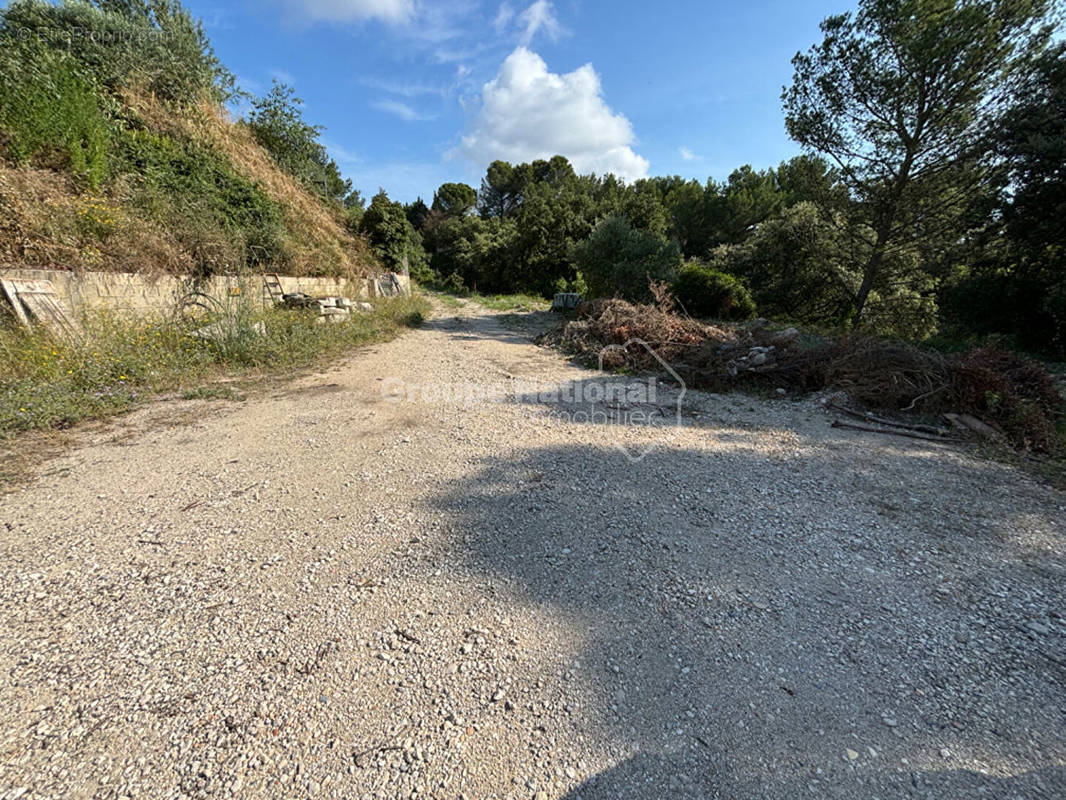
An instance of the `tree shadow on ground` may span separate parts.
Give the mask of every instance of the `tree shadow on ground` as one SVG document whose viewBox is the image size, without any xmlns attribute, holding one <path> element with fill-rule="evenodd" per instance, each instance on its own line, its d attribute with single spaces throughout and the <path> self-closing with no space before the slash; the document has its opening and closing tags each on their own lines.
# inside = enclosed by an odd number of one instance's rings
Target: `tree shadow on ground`
<svg viewBox="0 0 1066 800">
<path fill-rule="evenodd" d="M 928 449 L 887 446 L 864 452 L 857 443 L 812 442 L 791 450 L 766 448 L 766 435 L 734 431 L 712 448 L 659 448 L 635 464 L 613 447 L 565 446 L 520 450 L 517 456 L 488 458 L 469 479 L 453 485 L 435 501 L 467 534 L 458 550 L 467 568 L 490 577 L 518 600 L 548 608 L 583 642 L 579 666 L 589 688 L 574 725 L 611 766 L 572 791 L 571 798 L 1018 797 L 1066 797 L 1066 660 L 1054 623 L 1066 605 L 1062 547 L 1050 554 L 1032 546 L 1041 530 L 1057 542 L 1066 524 L 1061 497 L 998 466 Z M 835 457 L 842 446 L 849 450 L 846 462 Z M 1027 505 L 1026 514 L 1006 512 Z"/>
</svg>

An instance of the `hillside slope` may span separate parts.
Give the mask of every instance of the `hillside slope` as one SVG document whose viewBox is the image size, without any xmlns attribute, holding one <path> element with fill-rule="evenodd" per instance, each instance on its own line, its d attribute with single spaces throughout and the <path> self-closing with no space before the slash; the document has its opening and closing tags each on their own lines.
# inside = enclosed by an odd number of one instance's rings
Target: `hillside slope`
<svg viewBox="0 0 1066 800">
<path fill-rule="evenodd" d="M 129 4 L 119 12 L 113 4 L 49 3 L 22 0 L 0 11 L 0 228 L 0 260 L 10 264 L 93 270 L 209 274 L 249 268 L 298 275 L 353 275 L 369 273 L 374 263 L 364 239 L 347 230 L 345 210 L 337 197 L 326 197 L 288 172 L 259 143 L 248 124 L 230 119 L 224 104 L 233 97 L 232 78 L 216 60 L 200 27 L 177 3 Z"/>
</svg>

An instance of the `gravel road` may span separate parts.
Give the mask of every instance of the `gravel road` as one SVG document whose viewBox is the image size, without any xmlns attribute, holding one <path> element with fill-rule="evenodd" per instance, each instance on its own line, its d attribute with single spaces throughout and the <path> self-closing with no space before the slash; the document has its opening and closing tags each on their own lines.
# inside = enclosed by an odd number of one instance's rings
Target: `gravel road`
<svg viewBox="0 0 1066 800">
<path fill-rule="evenodd" d="M 40 468 L 36 484 L 0 498 L 0 798 L 585 798 L 1063 798 L 1066 788 L 1066 497 L 1007 467 L 937 444 L 832 429 L 819 401 L 685 394 L 682 428 L 623 427 L 561 416 L 561 402 L 513 401 L 499 388 L 511 377 L 580 386 L 593 375 L 534 345 L 487 310 L 444 308 L 420 330 L 361 352 L 328 372 L 297 378 L 240 403 L 173 401 L 141 410 Z M 485 394 L 477 403 L 436 400 L 423 387 L 459 383 Z M 668 417 L 676 396 L 664 385 L 656 403 Z M 164 426 L 153 420 L 168 412 L 189 417 L 189 424 Z"/>
</svg>

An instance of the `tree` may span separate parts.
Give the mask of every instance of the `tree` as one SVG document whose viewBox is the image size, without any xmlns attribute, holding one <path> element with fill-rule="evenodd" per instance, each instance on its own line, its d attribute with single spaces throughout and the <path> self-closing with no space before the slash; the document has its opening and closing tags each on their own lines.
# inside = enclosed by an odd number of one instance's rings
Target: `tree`
<svg viewBox="0 0 1066 800">
<path fill-rule="evenodd" d="M 522 170 L 517 170 L 508 162 L 497 160 L 490 165 L 482 182 L 478 200 L 478 210 L 483 218 L 499 217 L 505 219 L 514 213 L 522 201 L 522 192 L 525 182 Z"/>
<path fill-rule="evenodd" d="M 418 197 L 415 202 L 404 205 L 405 214 L 408 220 L 416 231 L 422 232 L 425 228 L 431 212 L 421 197 Z"/>
<path fill-rule="evenodd" d="M 380 261 L 389 269 L 396 272 L 403 272 L 414 264 L 421 265 L 425 257 L 422 248 L 421 239 L 406 218 L 402 204 L 390 200 L 384 190 L 380 189 L 378 193 L 373 197 L 360 222 L 360 231 L 368 237 L 373 251 Z"/>
<path fill-rule="evenodd" d="M 678 244 L 684 256 L 691 257 L 705 254 L 710 247 L 704 203 L 704 186 L 695 180 L 674 183 L 665 193 L 664 205 L 670 220 L 669 234 Z"/>
<path fill-rule="evenodd" d="M 649 282 L 653 280 L 672 282 L 680 266 L 680 252 L 676 244 L 650 232 L 633 228 L 625 217 L 611 216 L 599 223 L 588 238 L 574 249 L 577 266 L 587 283 L 590 297 L 605 297 L 616 296 L 636 302 L 644 302 L 650 299 Z"/>
<path fill-rule="evenodd" d="M 365 199 L 359 190 L 353 188 L 343 199 L 342 203 L 345 209 L 351 209 L 356 208 L 365 209 Z"/>
<path fill-rule="evenodd" d="M 665 236 L 669 226 L 669 218 L 658 187 L 654 181 L 643 178 L 626 187 L 622 195 L 621 212 L 634 228 L 648 231 L 659 236 Z"/>
<path fill-rule="evenodd" d="M 434 195 L 432 206 L 433 210 L 438 211 L 447 216 L 463 216 L 473 210 L 477 202 L 477 192 L 469 185 L 462 183 L 446 183 L 441 185 Z"/>
<path fill-rule="evenodd" d="M 873 233 L 873 243 L 860 266 L 861 279 L 852 300 L 851 324 L 861 325 L 870 294 L 897 281 L 891 270 L 892 258 L 930 236 L 945 235 L 961 212 L 968 186 L 964 179 L 980 179 L 987 149 L 985 136 L 994 113 L 1016 87 L 1020 66 L 1046 43 L 1050 31 L 1043 24 L 1050 0 L 860 0 L 858 12 L 828 17 L 822 22 L 823 42 L 793 59 L 795 71 L 792 85 L 783 91 L 787 131 L 807 150 L 826 155 L 837 168 L 851 195 L 853 211 Z"/>
<path fill-rule="evenodd" d="M 572 252 L 576 244 L 586 238 L 591 232 L 596 212 L 591 198 L 565 158 L 557 155 L 548 161 L 538 160 L 515 168 L 515 172 L 524 176 L 521 203 L 509 218 L 515 222 L 516 231 L 515 249 L 502 278 L 517 289 L 550 296 L 558 279 L 572 280 L 577 276 Z"/>
<path fill-rule="evenodd" d="M 1058 44 L 1037 61 L 1012 106 L 1006 111 L 996 132 L 997 150 L 1003 160 L 1005 189 L 996 205 L 986 209 L 990 223 L 978 250 L 968 263 L 968 275 L 947 290 L 945 300 L 952 317 L 970 331 L 1013 335 L 1022 346 L 1060 358 L 1066 353 L 1066 229 L 1062 226 L 1066 215 L 1066 44 Z"/>
<path fill-rule="evenodd" d="M 304 119 L 302 109 L 303 101 L 296 96 L 293 88 L 275 79 L 268 94 L 252 102 L 253 109 L 246 122 L 258 143 L 268 151 L 280 167 L 298 179 L 311 189 L 329 200 L 340 203 L 351 197 L 351 181 L 343 178 L 337 166 L 319 140 L 323 127 L 308 124 Z"/>
<path fill-rule="evenodd" d="M 1055 282 L 1060 288 L 1066 275 L 1066 231 L 1062 222 L 1066 219 L 1066 44 L 1060 44 L 1037 62 L 1016 103 L 1004 116 L 999 137 L 1000 151 L 1005 158 L 1014 192 L 1010 203 L 1003 210 L 1007 234 L 1016 249 L 1022 272 L 1035 278 L 1042 275 L 1048 284 Z"/>
<path fill-rule="evenodd" d="M 772 170 L 756 171 L 748 164 L 733 171 L 721 192 L 718 212 L 716 216 L 718 240 L 728 243 L 739 243 L 749 236 L 761 222 L 780 212 L 784 204 L 784 195 L 779 189 L 776 176 Z"/>
<path fill-rule="evenodd" d="M 857 281 L 851 266 L 851 254 L 844 245 L 845 239 L 814 203 L 801 203 L 762 224 L 748 240 L 738 245 L 724 245 L 714 250 L 710 261 L 714 268 L 742 277 L 747 283 L 761 312 L 772 317 L 807 323 L 836 325 L 846 321 Z"/>
<path fill-rule="evenodd" d="M 811 202 L 834 211 L 842 210 L 846 206 L 848 199 L 846 187 L 840 183 L 838 173 L 823 158 L 809 155 L 801 155 L 781 163 L 775 172 L 777 186 L 783 197 L 783 205 L 787 208 L 803 202 Z"/>
</svg>

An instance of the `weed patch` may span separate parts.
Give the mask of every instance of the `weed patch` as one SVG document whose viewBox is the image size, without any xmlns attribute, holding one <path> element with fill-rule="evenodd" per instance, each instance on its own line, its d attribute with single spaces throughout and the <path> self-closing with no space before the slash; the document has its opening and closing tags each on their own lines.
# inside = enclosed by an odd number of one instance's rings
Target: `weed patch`
<svg viewBox="0 0 1066 800">
<path fill-rule="evenodd" d="M 380 300 L 371 311 L 339 324 L 319 325 L 311 312 L 272 309 L 247 315 L 221 340 L 196 335 L 198 323 L 140 319 L 123 319 L 103 314 L 85 319 L 85 337 L 77 343 L 58 342 L 43 332 L 5 326 L 0 329 L 0 435 L 32 430 L 66 428 L 82 420 L 120 413 L 162 392 L 189 386 L 184 395 L 207 398 L 221 389 L 197 385 L 223 374 L 244 373 L 272 374 L 309 365 L 367 343 L 389 339 L 405 327 L 419 324 L 429 304 L 420 296 Z"/>
</svg>

